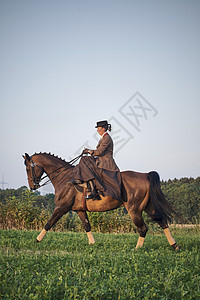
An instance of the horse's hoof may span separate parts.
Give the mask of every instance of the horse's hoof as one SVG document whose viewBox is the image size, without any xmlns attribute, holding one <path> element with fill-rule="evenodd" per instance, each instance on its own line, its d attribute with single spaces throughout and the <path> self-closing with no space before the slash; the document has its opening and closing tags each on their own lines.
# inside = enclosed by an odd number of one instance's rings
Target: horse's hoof
<svg viewBox="0 0 200 300">
<path fill-rule="evenodd" d="M 37 239 L 33 242 L 35 243 L 39 243 L 39 241 Z"/>
<path fill-rule="evenodd" d="M 176 244 L 171 245 L 175 251 L 179 251 L 181 249 L 180 246 L 175 243 Z"/>
</svg>

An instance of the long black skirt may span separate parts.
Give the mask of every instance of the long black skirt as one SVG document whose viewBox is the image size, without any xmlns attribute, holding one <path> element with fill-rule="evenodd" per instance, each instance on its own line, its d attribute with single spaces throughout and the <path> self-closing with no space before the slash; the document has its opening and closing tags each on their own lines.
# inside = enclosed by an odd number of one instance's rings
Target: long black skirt
<svg viewBox="0 0 200 300">
<path fill-rule="evenodd" d="M 79 180 L 81 180 L 85 182 L 91 180 L 93 180 L 97 190 L 104 196 L 110 196 L 117 200 L 121 200 L 121 175 L 119 171 L 113 172 L 115 171 L 110 171 L 103 169 L 97 167 L 96 161 L 94 157 L 87 156 L 83 156 L 80 161 L 78 165 L 74 167 L 74 179 Z"/>
</svg>

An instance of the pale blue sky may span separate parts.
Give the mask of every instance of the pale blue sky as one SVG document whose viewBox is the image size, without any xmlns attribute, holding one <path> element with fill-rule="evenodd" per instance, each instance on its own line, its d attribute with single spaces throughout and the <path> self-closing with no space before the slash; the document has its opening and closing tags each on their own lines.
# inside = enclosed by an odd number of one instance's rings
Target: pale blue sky
<svg viewBox="0 0 200 300">
<path fill-rule="evenodd" d="M 42 151 L 51 152 L 67 160 L 76 155 L 79 150 L 87 141 L 93 149 L 98 141 L 94 138 L 96 121 L 104 119 L 112 119 L 114 133 L 122 125 L 121 140 L 127 141 L 115 155 L 115 159 L 121 170 L 129 169 L 142 172 L 158 171 L 162 179 L 200 176 L 200 138 L 199 133 L 200 91 L 199 86 L 200 54 L 200 1 L 45 1 L 27 1 L 0 0 L 0 38 L 1 42 L 0 67 L 1 88 L 0 93 L 1 112 L 0 117 L 1 126 L 0 137 L 0 182 L 4 172 L 4 180 L 9 183 L 9 187 L 17 188 L 27 184 L 25 169 L 21 155 L 27 152 L 31 154 Z M 136 97 L 128 101 L 134 94 L 142 96 L 153 109 L 146 110 L 148 116 L 139 117 L 140 133 L 127 118 L 132 118 L 130 109 L 135 107 L 137 103 Z M 121 112 L 124 105 L 129 109 L 126 118 Z M 46 187 L 43 192 L 53 191 L 51 187 Z M 113 135 L 117 150 L 119 145 Z"/>
</svg>

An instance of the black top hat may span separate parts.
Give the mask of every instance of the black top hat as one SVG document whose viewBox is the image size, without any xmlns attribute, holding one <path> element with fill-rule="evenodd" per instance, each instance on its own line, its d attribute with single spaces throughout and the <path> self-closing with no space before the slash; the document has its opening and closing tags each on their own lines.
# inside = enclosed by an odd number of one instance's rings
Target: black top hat
<svg viewBox="0 0 200 300">
<path fill-rule="evenodd" d="M 96 126 L 95 127 L 95 128 L 100 127 L 108 127 L 109 124 L 108 123 L 105 119 L 104 121 L 98 121 Z"/>
</svg>

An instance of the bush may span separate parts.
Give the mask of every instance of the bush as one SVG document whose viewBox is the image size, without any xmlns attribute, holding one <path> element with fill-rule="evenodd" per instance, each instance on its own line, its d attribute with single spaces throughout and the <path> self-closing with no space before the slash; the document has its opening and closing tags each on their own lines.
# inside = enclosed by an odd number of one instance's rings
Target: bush
<svg viewBox="0 0 200 300">
<path fill-rule="evenodd" d="M 48 194 L 42 197 L 38 191 L 34 192 L 27 189 L 27 187 L 22 187 L 16 190 L 12 189 L 0 190 L 0 227 L 4 229 L 9 229 L 13 228 L 18 229 L 24 229 L 41 230 L 48 221 L 54 209 L 54 194 Z M 178 212 L 182 214 L 187 223 L 191 223 L 198 224 L 200 220 L 200 176 L 197 179 L 189 178 L 176 179 L 165 182 L 161 181 L 161 187 L 168 200 L 176 207 Z M 121 233 L 137 232 L 135 226 L 125 208 L 120 208 L 116 210 L 105 212 L 93 212 L 88 214 L 91 225 L 93 231 Z M 65 215 L 58 221 L 53 230 L 79 232 L 84 231 L 81 221 L 75 212 L 69 212 L 66 217 Z M 158 225 L 151 222 L 145 213 L 142 214 L 151 232 L 159 229 Z"/>
</svg>

